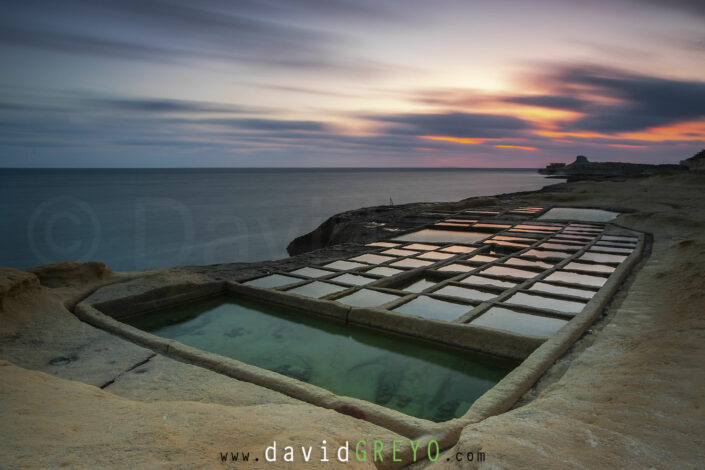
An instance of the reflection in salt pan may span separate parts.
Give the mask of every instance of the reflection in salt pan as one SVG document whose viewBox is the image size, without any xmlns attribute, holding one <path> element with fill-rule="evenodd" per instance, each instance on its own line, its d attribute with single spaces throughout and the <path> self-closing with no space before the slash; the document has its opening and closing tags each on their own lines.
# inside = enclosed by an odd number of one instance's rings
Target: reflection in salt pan
<svg viewBox="0 0 705 470">
<path fill-rule="evenodd" d="M 529 314 L 501 307 L 492 307 L 471 322 L 470 325 L 480 326 L 503 330 L 524 335 L 543 337 L 550 337 L 558 330 L 568 322 L 566 320 Z"/>
<path fill-rule="evenodd" d="M 368 284 L 377 280 L 378 279 L 355 274 L 345 273 L 331 279 L 330 280 L 345 284 L 354 285 L 364 285 Z"/>
<path fill-rule="evenodd" d="M 376 267 L 366 271 L 366 273 L 386 277 L 395 275 L 404 272 L 403 270 L 388 267 L 384 266 L 379 266 L 381 267 Z"/>
<path fill-rule="evenodd" d="M 399 296 L 387 293 L 380 292 L 369 289 L 361 289 L 361 290 L 340 298 L 335 299 L 335 301 L 348 305 L 356 307 L 377 307 L 383 305 L 399 298 Z"/>
<path fill-rule="evenodd" d="M 470 275 L 459 282 L 464 283 L 478 285 L 484 285 L 502 287 L 510 288 L 515 286 L 517 283 L 509 281 L 495 279 L 479 275 Z"/>
<path fill-rule="evenodd" d="M 592 261 L 600 263 L 620 263 L 626 259 L 626 256 L 607 254 L 598 253 L 590 251 L 584 254 L 577 259 L 582 260 Z"/>
<path fill-rule="evenodd" d="M 612 266 L 597 264 L 592 264 L 576 262 L 569 262 L 563 269 L 570 270 L 593 272 L 610 273 L 614 271 L 616 268 Z"/>
<path fill-rule="evenodd" d="M 332 274 L 334 272 L 311 267 L 304 267 L 290 272 L 292 274 L 301 275 L 313 278 L 317 278 Z"/>
<path fill-rule="evenodd" d="M 381 264 L 385 262 L 393 260 L 397 258 L 392 257 L 373 254 L 364 254 L 350 259 L 350 261 L 361 262 L 372 264 Z"/>
<path fill-rule="evenodd" d="M 546 277 L 544 280 L 561 282 L 573 284 L 580 284 L 595 287 L 602 287 L 608 279 L 601 277 L 558 270 Z"/>
<path fill-rule="evenodd" d="M 486 274 L 500 276 L 506 276 L 519 278 L 526 279 L 532 278 L 538 275 L 539 273 L 521 269 L 513 268 L 502 266 L 492 266 L 480 272 Z"/>
<path fill-rule="evenodd" d="M 528 290 L 570 296 L 588 299 L 592 298 L 595 294 L 595 292 L 590 290 L 560 286 L 541 282 L 537 282 Z"/>
<path fill-rule="evenodd" d="M 434 251 L 431 251 L 418 255 L 418 258 L 434 260 L 439 260 L 451 258 L 456 255 L 449 253 L 445 253 Z"/>
<path fill-rule="evenodd" d="M 597 209 L 573 208 L 553 208 L 537 218 L 540 220 L 576 220 L 594 222 L 607 222 L 612 220 L 618 216 L 618 213 Z"/>
<path fill-rule="evenodd" d="M 516 304 L 543 309 L 548 309 L 561 312 L 576 314 L 582 311 L 585 305 L 585 303 L 574 301 L 559 299 L 547 296 L 527 294 L 522 292 L 518 292 L 505 300 L 506 303 Z"/>
<path fill-rule="evenodd" d="M 437 269 L 438 271 L 453 272 L 468 272 L 473 270 L 477 268 L 476 266 L 471 266 L 457 263 L 453 263 L 445 266 L 443 266 Z"/>
<path fill-rule="evenodd" d="M 455 320 L 471 310 L 473 306 L 444 301 L 423 295 L 394 309 L 397 312 L 420 316 L 426 318 L 438 319 L 448 321 Z"/>
<path fill-rule="evenodd" d="M 277 274 L 274 274 L 266 276 L 243 283 L 246 285 L 263 288 L 273 288 L 291 284 L 303 281 L 303 279 Z"/>
<path fill-rule="evenodd" d="M 433 261 L 422 260 L 414 258 L 407 258 L 395 262 L 390 264 L 390 266 L 395 267 L 403 267 L 414 268 L 426 266 L 433 264 Z"/>
<path fill-rule="evenodd" d="M 403 284 L 394 288 L 407 292 L 418 293 L 432 286 L 436 285 L 435 281 L 424 278 L 422 279 L 415 280 L 409 283 Z"/>
<path fill-rule="evenodd" d="M 360 268 L 370 266 L 362 263 L 360 263 L 340 260 L 324 265 L 324 267 L 333 269 L 344 270 L 348 270 Z"/>
<path fill-rule="evenodd" d="M 479 290 L 470 288 L 453 285 L 448 285 L 432 293 L 437 294 L 467 299 L 469 300 L 482 301 L 489 300 L 498 296 L 499 294 Z"/>
<path fill-rule="evenodd" d="M 484 239 L 491 235 L 490 233 L 472 232 L 464 232 L 445 230 L 424 229 L 419 231 L 403 235 L 394 239 L 398 241 L 436 242 L 441 243 L 473 243 Z"/>
<path fill-rule="evenodd" d="M 316 298 L 320 298 L 333 293 L 348 289 L 345 287 L 321 281 L 314 281 L 310 283 L 288 290 L 289 293 L 295 293 L 303 296 Z"/>
</svg>

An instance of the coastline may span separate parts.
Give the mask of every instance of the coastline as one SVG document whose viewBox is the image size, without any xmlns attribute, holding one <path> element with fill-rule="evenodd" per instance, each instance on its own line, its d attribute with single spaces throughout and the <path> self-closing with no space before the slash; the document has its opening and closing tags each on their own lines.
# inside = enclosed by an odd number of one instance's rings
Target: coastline
<svg viewBox="0 0 705 470">
<path fill-rule="evenodd" d="M 622 212 L 615 224 L 652 234 L 651 253 L 632 274 L 593 327 L 593 334 L 581 338 L 519 401 L 512 410 L 465 427 L 457 441 L 432 468 L 448 468 L 445 457 L 480 449 L 487 454 L 487 464 L 497 467 L 616 468 L 628 461 L 638 467 L 661 466 L 666 462 L 693 469 L 703 460 L 702 390 L 705 377 L 699 365 L 705 347 L 702 310 L 705 257 L 705 213 L 699 204 L 705 192 L 704 175 L 688 174 L 631 179 L 620 182 L 563 183 L 532 192 L 473 198 L 455 203 L 435 203 L 359 209 L 334 216 L 311 233 L 292 242 L 290 252 L 297 256 L 276 261 L 189 267 L 129 273 L 112 273 L 98 265 L 76 265 L 69 269 L 42 267 L 33 274 L 4 271 L 2 290 L 4 320 L 0 332 L 1 363 L 3 408 L 0 420 L 10 436 L 0 447 L 4 460 L 21 469 L 34 463 L 30 457 L 13 454 L 13 445 L 60 456 L 84 467 L 124 467 L 126 461 L 160 463 L 167 454 L 182 467 L 223 468 L 217 457 L 218 448 L 227 449 L 238 435 L 248 436 L 248 446 L 259 451 L 274 437 L 293 442 L 315 444 L 323 439 L 340 444 L 367 436 L 392 441 L 400 436 L 379 426 L 295 400 L 278 392 L 180 362 L 80 322 L 69 310 L 97 288 L 114 282 L 113 290 L 145 291 L 156 286 L 246 279 L 278 269 L 289 269 L 358 252 L 363 243 L 381 238 L 385 234 L 434 221 L 433 210 L 524 204 L 547 204 L 595 207 Z M 109 422 L 113 440 L 144 432 L 140 443 L 110 445 L 98 426 Z M 124 460 L 109 461 L 86 450 L 95 445 L 107 446 Z M 49 364 L 52 359 L 74 354 L 77 359 L 61 369 Z M 51 428 L 60 424 L 72 430 L 56 440 Z M 209 439 L 201 439 L 198 429 L 209 426 Z M 374 468 L 369 462 L 355 462 L 354 468 Z M 135 410 L 146 417 L 135 425 Z M 673 386 L 688 379 L 690 386 Z"/>
</svg>

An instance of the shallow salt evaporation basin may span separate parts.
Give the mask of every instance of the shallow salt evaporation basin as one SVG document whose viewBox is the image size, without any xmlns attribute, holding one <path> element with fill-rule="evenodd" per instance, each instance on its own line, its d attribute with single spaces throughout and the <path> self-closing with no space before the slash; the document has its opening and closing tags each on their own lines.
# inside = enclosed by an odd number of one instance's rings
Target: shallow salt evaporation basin
<svg viewBox="0 0 705 470">
<path fill-rule="evenodd" d="M 184 344 L 229 357 L 322 387 L 336 393 L 366 400 L 413 416 L 437 422 L 462 416 L 476 399 L 492 387 L 515 366 L 516 362 L 447 349 L 408 338 L 387 335 L 370 329 L 349 325 L 328 319 L 303 315 L 290 309 L 224 296 L 172 307 L 127 319 L 126 323 L 159 336 L 180 341 Z"/>
<path fill-rule="evenodd" d="M 572 220 L 598 222 L 608 222 L 616 218 L 619 214 L 615 212 L 598 209 L 574 208 L 552 208 L 544 214 L 537 218 L 540 220 Z"/>
<path fill-rule="evenodd" d="M 382 307 L 397 312 L 429 319 L 466 323 L 532 336 L 537 334 L 532 328 L 521 328 L 522 313 L 539 322 L 561 325 L 583 309 L 620 263 L 634 250 L 637 237 L 626 235 L 603 235 L 604 224 L 566 223 L 484 223 L 473 220 L 471 225 L 457 232 L 452 229 L 433 231 L 435 244 L 419 243 L 430 232 L 426 228 L 394 238 L 397 243 L 375 242 L 367 246 L 385 248 L 381 255 L 369 253 L 324 265 L 332 269 L 342 269 L 346 263 L 360 261 L 369 266 L 375 265 L 367 274 L 395 277 L 413 270 L 433 265 L 436 271 L 452 277 L 446 283 L 441 279 L 412 278 L 401 284 L 392 285 L 372 281 L 364 283 L 392 289 L 392 293 L 366 289 L 339 297 L 327 295 L 344 290 L 342 286 L 314 284 L 292 288 L 289 292 L 319 298 L 323 297 L 356 307 Z M 508 305 L 528 310 L 515 314 L 516 325 L 509 326 L 508 322 L 485 322 L 492 312 L 479 304 L 486 301 L 491 305 Z M 510 257 L 490 251 L 494 256 L 487 256 L 488 250 L 484 245 L 509 249 Z M 475 244 L 457 245 L 459 236 L 469 235 Z M 586 217 L 604 218 L 603 212 L 585 209 Z M 472 228 L 482 228 L 491 233 L 474 233 Z M 479 290 L 456 283 L 485 286 Z M 522 236 L 512 235 L 511 231 L 525 229 Z M 565 211 L 581 213 L 582 209 L 560 208 Z M 522 241 L 520 245 L 504 244 L 510 240 Z M 538 335 L 548 338 L 556 329 Z M 480 211 L 495 216 L 501 213 L 494 211 Z M 347 273 L 332 279 L 343 281 Z M 256 286 L 262 280 L 253 280 L 249 284 Z M 613 249 L 621 250 L 619 256 L 611 253 Z M 511 319 L 511 309 L 504 315 Z M 466 277 L 459 277 L 461 273 L 472 274 Z M 422 296 L 407 296 L 422 293 L 429 294 Z M 504 293 L 496 288 L 506 288 Z M 546 317 L 556 321 L 547 322 Z M 349 282 L 353 286 L 361 283 Z"/>
<path fill-rule="evenodd" d="M 350 391 L 335 387 L 343 383 L 314 382 L 313 366 L 321 360 L 308 361 L 311 367 L 298 367 L 293 360 L 269 367 L 249 357 L 221 363 L 227 351 L 207 354 L 207 323 L 202 334 L 193 332 L 159 339 L 113 320 L 99 310 L 121 319 L 130 308 L 116 308 L 109 302 L 84 301 L 75 312 L 89 322 L 231 376 L 253 382 L 321 406 L 338 409 L 341 403 L 360 409 L 367 420 L 409 437 L 435 438 L 444 446 L 452 445 L 462 427 L 508 409 L 579 336 L 593 322 L 640 255 L 644 242 L 643 234 L 603 224 L 537 221 L 504 222 L 501 211 L 486 211 L 496 222 L 478 237 L 471 228 L 456 232 L 446 229 L 429 241 L 414 235 L 427 229 L 399 235 L 394 241 L 372 242 L 361 252 L 317 265 L 266 274 L 243 283 L 221 282 L 216 292 L 227 292 L 242 300 L 260 300 L 256 313 L 281 318 L 296 312 L 295 322 L 321 316 L 334 319 L 333 324 L 344 329 L 364 327 L 362 331 L 378 333 L 386 342 L 391 338 L 410 344 L 422 339 L 436 347 L 445 344 L 459 348 L 450 351 L 458 357 L 469 358 L 504 357 L 524 361 L 475 400 L 468 398 L 474 389 L 468 384 L 460 386 L 465 399 L 451 398 L 440 409 L 407 402 L 407 392 L 397 393 L 386 401 L 390 387 L 386 379 L 367 384 L 367 395 L 357 395 L 362 384 L 352 384 Z M 220 336 L 213 347 L 241 339 L 241 326 L 233 326 Z M 499 246 L 498 242 L 510 235 L 526 238 L 526 246 Z M 172 296 L 149 302 L 152 312 L 156 306 L 180 307 Z M 566 250 L 543 250 L 538 246 L 545 242 L 565 245 Z M 452 258 L 422 259 L 423 253 L 452 253 Z M 190 285 L 179 299 L 197 296 L 199 290 Z M 408 378 L 391 381 L 406 391 Z M 360 342 L 356 336 L 344 332 L 345 341 Z M 200 315 L 183 321 L 196 323 L 188 327 L 197 327 Z M 454 416 L 458 418 L 435 425 L 431 422 Z M 340 395 L 327 396 L 317 385 Z M 288 342 L 293 339 L 285 335 L 275 341 Z M 470 232 L 472 240 L 457 240 Z M 403 348 L 388 353 L 405 355 Z M 270 348 L 252 349 L 265 354 Z M 275 344 L 271 337 L 261 343 Z"/>
</svg>

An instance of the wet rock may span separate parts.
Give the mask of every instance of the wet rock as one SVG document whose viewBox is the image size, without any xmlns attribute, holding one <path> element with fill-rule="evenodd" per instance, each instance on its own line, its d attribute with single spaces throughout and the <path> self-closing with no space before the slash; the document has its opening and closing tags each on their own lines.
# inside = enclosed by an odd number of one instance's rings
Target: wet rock
<svg viewBox="0 0 705 470">
<path fill-rule="evenodd" d="M 53 366 L 57 366 L 66 365 L 76 359 L 77 358 L 72 358 L 63 356 L 59 356 L 54 358 L 49 361 L 49 364 Z"/>
<path fill-rule="evenodd" d="M 272 335 L 271 336 L 278 342 L 284 341 L 286 338 L 286 333 L 285 335 L 286 328 L 285 326 L 281 326 L 272 331 Z"/>
<path fill-rule="evenodd" d="M 405 408 L 412 401 L 412 397 L 408 395 L 406 395 L 400 394 L 397 398 L 397 403 L 399 407 Z"/>
<path fill-rule="evenodd" d="M 391 401 L 396 396 L 401 384 L 403 374 L 397 371 L 380 375 L 375 396 L 375 402 L 379 404 L 385 404 Z"/>
<path fill-rule="evenodd" d="M 183 319 L 174 319 L 173 324 L 168 327 L 168 336 L 172 338 L 177 337 L 187 336 L 202 335 L 204 327 L 212 321 L 209 317 L 204 315 L 191 322 L 183 322 Z"/>
<path fill-rule="evenodd" d="M 458 400 L 453 400 L 442 402 L 436 409 L 434 415 L 434 421 L 441 422 L 449 420 L 455 417 L 455 413 L 460 403 Z"/>
<path fill-rule="evenodd" d="M 236 327 L 224 333 L 224 335 L 229 337 L 234 338 L 244 335 L 246 331 L 245 328 L 240 327 Z"/>
<path fill-rule="evenodd" d="M 304 382 L 309 382 L 311 377 L 311 370 L 305 367 L 288 364 L 283 365 L 273 369 L 273 371 Z"/>
<path fill-rule="evenodd" d="M 273 371 L 292 378 L 306 382 L 309 382 L 313 374 L 313 369 L 310 363 L 300 355 L 288 353 L 286 357 L 286 363 L 277 366 L 272 369 Z M 274 357 L 280 358 L 284 357 L 281 352 L 278 351 L 274 353 Z"/>
</svg>

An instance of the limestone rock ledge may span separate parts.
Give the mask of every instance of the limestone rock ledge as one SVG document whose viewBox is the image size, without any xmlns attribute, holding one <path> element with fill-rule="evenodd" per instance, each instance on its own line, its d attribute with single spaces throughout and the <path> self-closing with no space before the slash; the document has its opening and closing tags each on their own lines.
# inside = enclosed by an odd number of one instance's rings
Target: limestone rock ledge
<svg viewBox="0 0 705 470">
<path fill-rule="evenodd" d="M 27 271 L 35 275 L 43 286 L 52 288 L 68 286 L 77 282 L 83 282 L 106 279 L 114 272 L 102 262 L 96 261 L 84 262 L 64 261 L 40 266 L 28 269 Z"/>
<path fill-rule="evenodd" d="M 479 207 L 494 206 L 502 203 L 500 198 L 483 196 L 465 199 L 457 202 L 423 203 L 369 207 L 348 211 L 332 216 L 311 232 L 300 236 L 293 240 L 287 247 L 287 251 L 290 256 L 294 256 L 324 248 L 347 243 L 363 243 L 380 240 L 391 236 L 396 233 L 415 228 L 438 221 L 449 215 L 438 211 L 457 211 Z M 514 193 L 506 196 L 517 197 L 525 193 Z"/>
<path fill-rule="evenodd" d="M 4 310 L 5 300 L 11 297 L 15 297 L 25 292 L 40 288 L 40 282 L 36 275 L 32 273 L 20 271 L 12 268 L 6 268 L 0 267 L 0 310 Z"/>
</svg>

